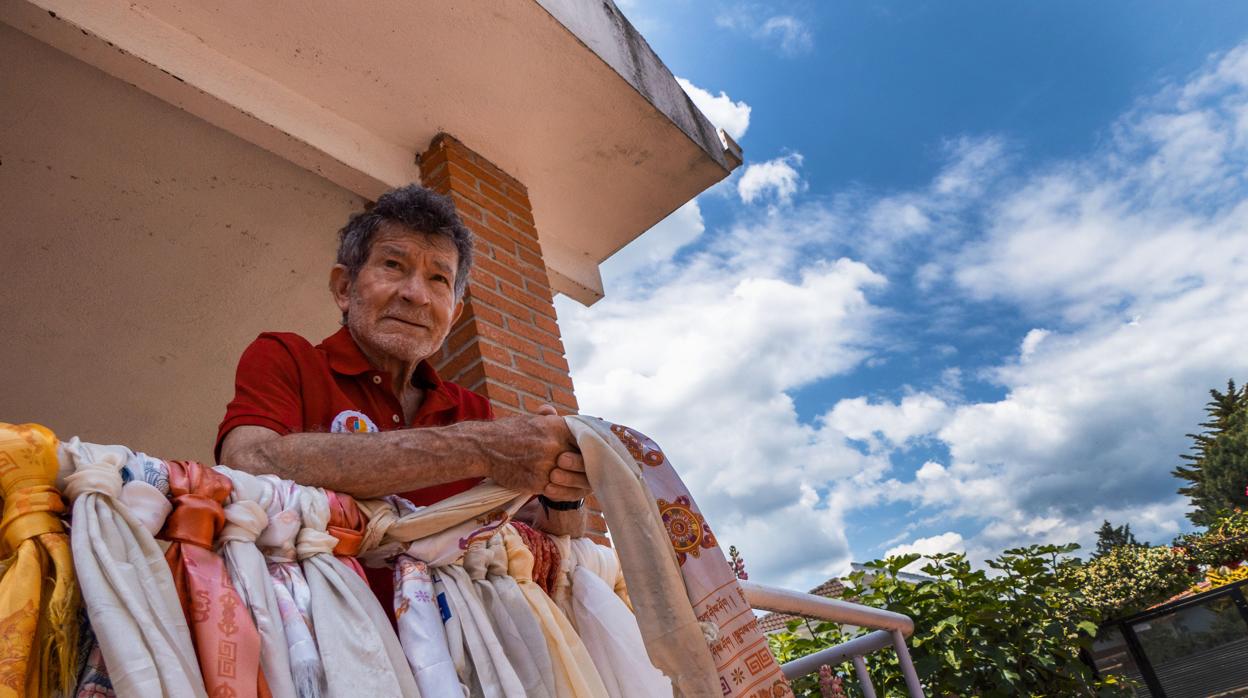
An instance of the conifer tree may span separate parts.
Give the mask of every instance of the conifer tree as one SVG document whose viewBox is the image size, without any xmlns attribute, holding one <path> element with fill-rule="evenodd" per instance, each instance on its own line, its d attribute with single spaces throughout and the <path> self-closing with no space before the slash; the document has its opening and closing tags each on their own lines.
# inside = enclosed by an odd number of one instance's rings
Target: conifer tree
<svg viewBox="0 0 1248 698">
<path fill-rule="evenodd" d="M 1186 435 L 1193 440 L 1192 453 L 1180 456 L 1186 463 L 1177 467 L 1171 474 L 1191 484 L 1180 487 L 1178 492 L 1190 498 L 1193 509 L 1187 516 L 1194 524 L 1208 526 L 1221 510 L 1248 507 L 1248 497 L 1244 494 L 1248 483 L 1248 390 L 1237 388 L 1233 380 L 1228 380 L 1226 393 L 1210 390 L 1212 400 L 1205 406 L 1209 419 L 1200 425 L 1206 431 Z"/>
<path fill-rule="evenodd" d="M 1130 530 L 1129 523 L 1115 528 L 1109 521 L 1104 520 L 1102 526 L 1098 529 L 1096 549 L 1093 557 L 1097 558 L 1109 553 L 1113 549 L 1125 546 L 1137 546 L 1141 545 Z"/>
</svg>

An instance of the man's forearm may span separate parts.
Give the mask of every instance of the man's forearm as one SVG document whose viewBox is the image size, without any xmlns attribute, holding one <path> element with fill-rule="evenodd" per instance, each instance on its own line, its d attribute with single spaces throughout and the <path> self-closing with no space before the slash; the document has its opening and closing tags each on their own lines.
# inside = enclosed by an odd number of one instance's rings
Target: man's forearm
<svg viewBox="0 0 1248 698">
<path fill-rule="evenodd" d="M 478 433 L 486 422 L 467 422 L 445 427 L 398 430 L 374 434 L 294 433 L 264 441 L 241 451 L 230 465 L 255 474 L 273 474 L 305 485 L 321 487 L 363 498 L 377 497 L 468 478 L 485 476 L 490 472 Z"/>
</svg>

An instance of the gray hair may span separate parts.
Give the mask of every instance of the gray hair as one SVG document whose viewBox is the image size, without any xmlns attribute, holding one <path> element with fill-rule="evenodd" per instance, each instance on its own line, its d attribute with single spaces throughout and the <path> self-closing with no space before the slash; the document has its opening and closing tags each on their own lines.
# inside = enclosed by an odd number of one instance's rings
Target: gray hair
<svg viewBox="0 0 1248 698">
<path fill-rule="evenodd" d="M 392 222 L 422 234 L 445 236 L 451 240 L 458 254 L 458 260 L 454 283 L 455 300 L 461 300 L 465 291 L 473 257 L 473 236 L 458 216 L 451 199 L 416 184 L 412 184 L 386 192 L 367 210 L 352 215 L 347 223 L 339 232 L 339 244 L 336 262 L 346 267 L 349 277 L 354 280 L 368 259 L 376 233 L 384 222 Z"/>
</svg>

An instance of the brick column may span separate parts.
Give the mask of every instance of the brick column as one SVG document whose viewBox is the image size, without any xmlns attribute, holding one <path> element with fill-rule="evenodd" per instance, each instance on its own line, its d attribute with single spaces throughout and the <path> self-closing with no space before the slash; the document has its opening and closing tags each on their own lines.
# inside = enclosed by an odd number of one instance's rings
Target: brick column
<svg viewBox="0 0 1248 698">
<path fill-rule="evenodd" d="M 451 196 L 461 218 L 476 237 L 474 265 L 468 287 L 464 312 L 433 363 L 442 377 L 488 397 L 497 415 L 507 416 L 534 412 L 541 404 L 552 404 L 563 413 L 576 413 L 578 409 L 553 302 L 553 297 L 525 186 L 453 137 L 444 133 L 435 137 L 419 160 L 423 186 Z M 605 522 L 591 497 L 590 535 L 604 543 Z"/>
</svg>

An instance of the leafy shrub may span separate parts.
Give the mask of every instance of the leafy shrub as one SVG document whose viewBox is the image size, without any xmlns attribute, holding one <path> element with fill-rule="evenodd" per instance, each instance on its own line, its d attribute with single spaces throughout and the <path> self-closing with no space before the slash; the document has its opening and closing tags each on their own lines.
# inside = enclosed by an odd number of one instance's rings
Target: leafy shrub
<svg viewBox="0 0 1248 698">
<path fill-rule="evenodd" d="M 1188 588 L 1199 579 L 1183 550 L 1166 546 L 1154 547 L 1135 545 L 1128 545 L 1114 548 L 1084 564 L 1067 566 L 1062 573 L 1068 581 L 1082 592 L 1084 606 L 1092 617 L 1100 621 L 1121 617 L 1135 613 L 1161 602 Z"/>
<path fill-rule="evenodd" d="M 844 597 L 869 606 L 905 614 L 915 620 L 915 631 L 908 644 L 917 671 L 928 696 L 1102 696 L 1125 695 L 1122 684 L 1113 677 L 1098 682 L 1079 656 L 1097 632 L 1096 618 L 1083 607 L 1080 591 L 1066 570 L 1078 563 L 1066 556 L 1078 546 L 1046 546 L 1011 549 L 987 563 L 996 573 L 972 569 L 964 554 L 931 555 L 920 571 L 932 580 L 915 582 L 899 577 L 902 570 L 921 558 L 916 553 L 873 562 L 850 575 Z M 810 638 L 796 632 L 802 621 L 794 621 L 788 631 L 771 636 L 772 650 L 782 663 L 871 631 L 863 629 L 847 634 L 833 623 L 807 623 Z M 880 696 L 906 695 L 896 653 L 884 649 L 866 657 L 872 680 Z M 817 674 L 795 681 L 796 694 L 819 696 Z M 844 682 L 850 696 L 861 696 L 856 679 Z M 852 676 L 852 665 L 838 666 L 841 673 Z"/>
</svg>

